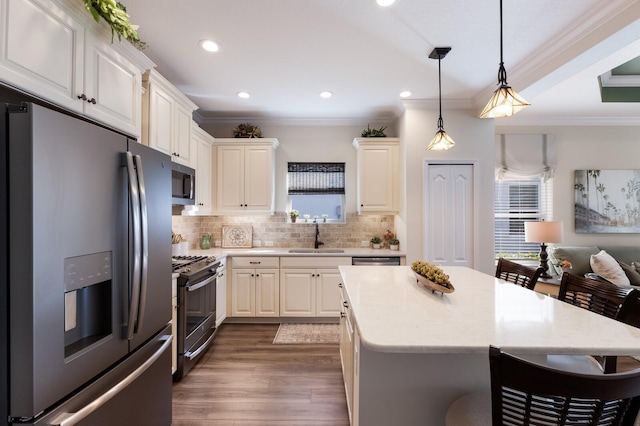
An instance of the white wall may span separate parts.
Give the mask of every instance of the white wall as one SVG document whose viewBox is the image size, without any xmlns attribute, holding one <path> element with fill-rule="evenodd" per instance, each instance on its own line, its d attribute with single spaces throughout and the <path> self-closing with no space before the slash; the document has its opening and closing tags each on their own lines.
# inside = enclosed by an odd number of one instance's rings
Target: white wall
<svg viewBox="0 0 640 426">
<path fill-rule="evenodd" d="M 541 127 L 497 127 L 496 133 L 543 133 L 556 134 L 558 145 L 558 163 L 554 180 L 553 214 L 555 220 L 564 221 L 564 245 L 640 245 L 640 234 L 575 234 L 574 219 L 574 170 L 640 169 L 640 127 L 614 126 L 579 126 Z"/>
<path fill-rule="evenodd" d="M 404 171 L 406 182 L 406 192 L 400 217 L 396 219 L 396 229 L 406 229 L 406 242 L 407 264 L 417 259 L 424 259 L 424 239 L 429 237 L 424 233 L 424 208 L 423 204 L 424 184 L 424 165 L 426 161 L 466 161 L 475 162 L 478 167 L 476 183 L 479 197 L 476 215 L 476 248 L 475 268 L 492 275 L 495 271 L 493 248 L 494 227 L 493 194 L 494 158 L 494 120 L 478 119 L 476 110 L 443 110 L 444 128 L 456 143 L 454 147 L 446 151 L 427 151 L 426 147 L 437 130 L 438 110 L 407 109 L 401 119 L 399 124 L 400 136 L 405 157 Z"/>
</svg>

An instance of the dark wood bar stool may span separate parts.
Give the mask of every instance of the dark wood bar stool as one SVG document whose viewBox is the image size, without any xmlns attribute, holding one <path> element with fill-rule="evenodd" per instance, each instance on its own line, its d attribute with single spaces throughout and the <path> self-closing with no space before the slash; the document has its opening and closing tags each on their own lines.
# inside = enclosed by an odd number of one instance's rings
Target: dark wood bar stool
<svg viewBox="0 0 640 426">
<path fill-rule="evenodd" d="M 544 270 L 543 268 L 531 268 L 503 258 L 499 258 L 495 275 L 498 278 L 514 283 L 523 287 L 533 290 L 537 282 Z"/>
<path fill-rule="evenodd" d="M 499 348 L 490 347 L 490 362 L 491 392 L 466 395 L 457 400 L 449 407 L 446 417 L 446 426 L 527 425 L 535 426 L 550 425 L 613 425 L 630 426 L 634 424 L 640 408 L 640 369 L 625 373 L 605 375 L 601 374 L 591 375 L 579 374 L 553 369 L 521 359 L 503 352 Z"/>
</svg>

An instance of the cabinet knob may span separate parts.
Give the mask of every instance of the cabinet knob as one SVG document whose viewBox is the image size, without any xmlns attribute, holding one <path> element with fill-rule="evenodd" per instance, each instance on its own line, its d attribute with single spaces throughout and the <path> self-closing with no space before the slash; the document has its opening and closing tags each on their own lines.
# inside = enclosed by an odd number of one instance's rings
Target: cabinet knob
<svg viewBox="0 0 640 426">
<path fill-rule="evenodd" d="M 84 93 L 82 94 L 77 96 L 77 98 L 83 100 L 83 101 L 87 100 L 87 98 L 85 94 Z"/>
<path fill-rule="evenodd" d="M 347 308 L 349 307 L 347 302 L 345 301 L 343 301 L 343 305 L 346 309 Z"/>
<path fill-rule="evenodd" d="M 92 99 L 88 99 L 87 102 L 95 105 L 97 102 L 95 98 L 90 98 Z"/>
<path fill-rule="evenodd" d="M 364 207 L 363 203 L 362 205 L 361 203 L 361 207 Z"/>
<path fill-rule="evenodd" d="M 342 282 L 341 284 L 340 282 L 338 285 L 339 288 L 342 288 L 343 286 Z"/>
<path fill-rule="evenodd" d="M 261 275 L 257 274 L 256 273 L 256 277 L 259 277 Z"/>
</svg>

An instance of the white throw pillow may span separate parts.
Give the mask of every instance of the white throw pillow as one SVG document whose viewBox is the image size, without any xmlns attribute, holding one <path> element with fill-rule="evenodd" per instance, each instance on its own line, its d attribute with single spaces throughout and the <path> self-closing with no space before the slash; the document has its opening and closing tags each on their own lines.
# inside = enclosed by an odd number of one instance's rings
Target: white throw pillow
<svg viewBox="0 0 640 426">
<path fill-rule="evenodd" d="M 591 269 L 597 274 L 616 285 L 621 286 L 627 286 L 631 284 L 623 269 L 615 259 L 605 251 L 601 250 L 597 255 L 591 255 L 590 261 Z"/>
</svg>

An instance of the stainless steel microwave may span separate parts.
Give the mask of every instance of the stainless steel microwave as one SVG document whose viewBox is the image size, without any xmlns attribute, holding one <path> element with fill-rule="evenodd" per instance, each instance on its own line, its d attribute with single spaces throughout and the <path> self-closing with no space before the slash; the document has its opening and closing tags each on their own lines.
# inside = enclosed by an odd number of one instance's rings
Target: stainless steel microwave
<svg viewBox="0 0 640 426">
<path fill-rule="evenodd" d="M 172 204 L 176 205 L 195 205 L 195 170 L 193 169 L 172 161 Z"/>
</svg>

